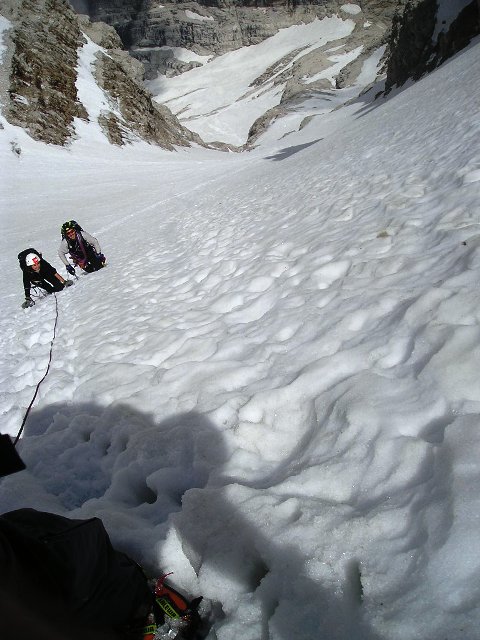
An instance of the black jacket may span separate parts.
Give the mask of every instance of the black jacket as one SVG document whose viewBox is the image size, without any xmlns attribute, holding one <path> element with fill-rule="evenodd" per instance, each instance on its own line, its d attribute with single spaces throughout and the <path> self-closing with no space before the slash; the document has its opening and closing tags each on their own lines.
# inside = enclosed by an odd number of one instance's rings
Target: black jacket
<svg viewBox="0 0 480 640">
<path fill-rule="evenodd" d="M 99 519 L 77 520 L 31 509 L 21 509 L 0 515 L 0 637 L 4 640 L 14 640 L 22 638 L 36 638 L 42 640 L 125 640 L 131 637 L 133 628 L 139 623 L 143 623 L 152 604 L 152 598 L 145 575 L 132 560 L 112 547 L 107 533 Z"/>
<path fill-rule="evenodd" d="M 42 258 L 40 258 L 40 272 L 35 272 L 31 267 L 26 266 L 22 269 L 23 273 L 23 284 L 25 291 L 25 297 L 30 298 L 30 289 L 32 285 L 44 288 L 45 281 L 55 288 L 58 286 L 58 279 L 55 277 L 56 271 L 52 265 Z"/>
</svg>

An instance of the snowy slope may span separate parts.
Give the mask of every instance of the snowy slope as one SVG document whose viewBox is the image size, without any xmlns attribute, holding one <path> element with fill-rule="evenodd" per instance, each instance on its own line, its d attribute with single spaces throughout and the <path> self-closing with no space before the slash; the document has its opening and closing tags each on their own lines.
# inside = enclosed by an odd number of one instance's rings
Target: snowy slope
<svg viewBox="0 0 480 640">
<path fill-rule="evenodd" d="M 208 640 L 319 640 L 475 639 L 480 629 L 478 519 L 479 310 L 478 284 L 480 172 L 478 102 L 480 95 L 479 42 L 428 77 L 385 101 L 361 102 L 329 114 L 285 138 L 269 133 L 253 152 L 240 155 L 193 149 L 169 153 L 141 144 L 118 150 L 85 133 L 68 151 L 42 146 L 1 120 L 0 140 L 2 236 L 0 240 L 3 301 L 0 336 L 2 430 L 15 434 L 48 361 L 56 310 L 55 298 L 39 300 L 34 308 L 23 311 L 18 251 L 33 244 L 64 273 L 56 253 L 61 223 L 72 216 L 98 238 L 109 262 L 106 270 L 80 278 L 58 297 L 58 323 L 50 372 L 43 383 L 19 447 L 28 470 L 0 481 L 0 510 L 31 506 L 77 517 L 101 516 L 115 543 L 156 574 L 171 570 L 178 586 L 222 606 Z"/>
</svg>

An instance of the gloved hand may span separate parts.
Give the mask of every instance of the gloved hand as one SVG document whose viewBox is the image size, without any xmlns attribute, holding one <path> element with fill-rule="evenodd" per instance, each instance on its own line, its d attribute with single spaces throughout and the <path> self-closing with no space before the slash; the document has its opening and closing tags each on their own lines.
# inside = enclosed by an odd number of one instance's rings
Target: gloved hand
<svg viewBox="0 0 480 640">
<path fill-rule="evenodd" d="M 74 275 L 75 275 L 75 269 L 72 265 L 68 264 L 67 266 L 66 264 L 66 269 L 69 274 Z"/>
<path fill-rule="evenodd" d="M 69 287 L 73 285 L 73 281 L 68 279 L 64 281 L 64 285 L 65 287 Z"/>
<path fill-rule="evenodd" d="M 98 254 L 98 258 L 99 258 L 103 265 L 105 265 L 106 261 L 106 259 L 104 255 L 105 254 Z"/>
<path fill-rule="evenodd" d="M 35 302 L 30 298 L 26 298 L 22 305 L 22 308 L 26 309 L 27 308 L 34 306 Z"/>
</svg>

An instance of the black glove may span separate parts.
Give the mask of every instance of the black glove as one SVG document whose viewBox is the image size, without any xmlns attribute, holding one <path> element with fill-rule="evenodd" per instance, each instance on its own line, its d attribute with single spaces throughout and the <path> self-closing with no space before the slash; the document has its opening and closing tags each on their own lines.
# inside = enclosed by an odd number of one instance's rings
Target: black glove
<svg viewBox="0 0 480 640">
<path fill-rule="evenodd" d="M 65 280 L 64 282 L 64 286 L 67 287 L 69 287 L 73 285 L 73 281 L 71 280 Z"/>
<path fill-rule="evenodd" d="M 68 264 L 67 266 L 66 264 L 66 269 L 69 274 L 74 275 L 75 275 L 75 269 L 72 265 Z"/>
<path fill-rule="evenodd" d="M 98 254 L 98 258 L 99 258 L 103 265 L 105 265 L 106 261 L 106 259 L 104 255 L 102 254 Z"/>
<path fill-rule="evenodd" d="M 27 308 L 34 306 L 35 302 L 30 298 L 26 298 L 22 305 L 22 308 L 26 309 Z"/>
</svg>

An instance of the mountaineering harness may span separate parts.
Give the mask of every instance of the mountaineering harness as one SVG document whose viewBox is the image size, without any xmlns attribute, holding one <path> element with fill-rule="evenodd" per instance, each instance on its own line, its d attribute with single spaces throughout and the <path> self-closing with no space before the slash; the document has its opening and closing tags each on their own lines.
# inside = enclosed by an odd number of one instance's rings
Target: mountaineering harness
<svg viewBox="0 0 480 640">
<path fill-rule="evenodd" d="M 62 225 L 61 230 L 62 239 L 66 241 L 67 247 L 66 253 L 69 253 L 74 264 L 84 270 L 89 271 L 88 266 L 89 264 L 94 268 L 90 270 L 96 271 L 105 265 L 105 255 L 96 252 L 95 246 L 90 243 L 81 233 L 86 233 L 78 223 L 74 220 L 70 220 Z M 67 233 L 74 230 L 75 237 L 71 238 Z"/>
<path fill-rule="evenodd" d="M 84 268 L 88 264 L 89 260 L 86 249 L 84 245 L 83 238 L 79 232 L 75 229 L 75 241 L 83 256 L 83 259 L 79 258 L 78 253 L 71 252 L 77 247 L 71 247 L 67 238 L 67 243 L 69 250 L 70 254 L 73 258 L 80 268 Z"/>
<path fill-rule="evenodd" d="M 143 640 L 193 640 L 200 625 L 201 621 L 198 611 L 199 604 L 204 597 L 200 596 L 189 601 L 181 594 L 173 588 L 166 584 L 165 580 L 172 573 L 168 573 L 157 579 L 154 588 L 154 600 L 153 609 L 148 618 L 147 624 L 143 629 Z"/>
</svg>

